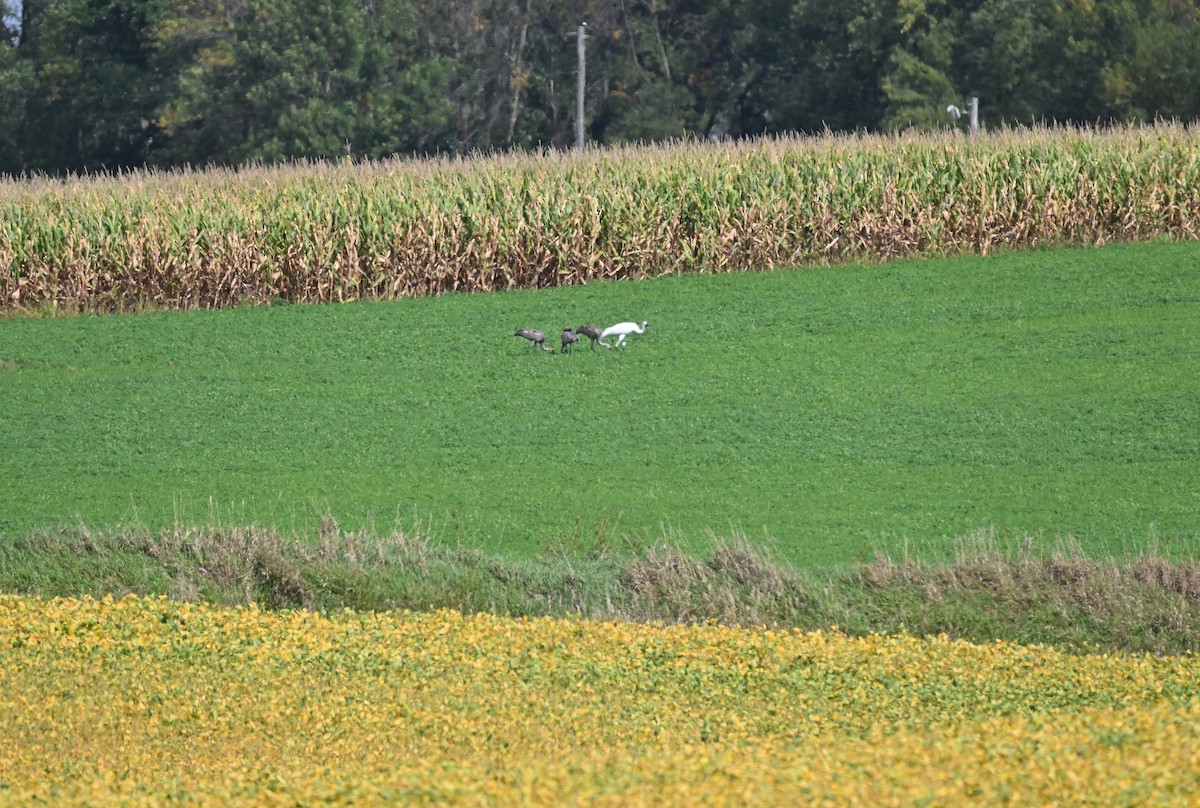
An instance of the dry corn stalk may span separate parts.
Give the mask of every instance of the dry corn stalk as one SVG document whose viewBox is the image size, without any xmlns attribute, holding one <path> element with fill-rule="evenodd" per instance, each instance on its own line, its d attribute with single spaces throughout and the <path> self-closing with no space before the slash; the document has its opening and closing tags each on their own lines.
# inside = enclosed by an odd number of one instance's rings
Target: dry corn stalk
<svg viewBox="0 0 1200 808">
<path fill-rule="evenodd" d="M 166 173 L 148 171 L 107 178 L 0 181 L 0 306 L 112 311 L 157 307 L 188 309 L 270 301 L 323 302 L 588 283 L 594 280 L 969 253 L 1046 244 L 1091 244 L 1156 237 L 1195 239 L 1200 221 L 1200 137 L 1183 125 L 1159 124 L 1099 131 L 1037 129 L 994 133 L 967 140 L 955 134 L 786 138 L 727 144 L 683 143 L 567 153 L 516 154 L 467 160 L 447 159 Z"/>
</svg>

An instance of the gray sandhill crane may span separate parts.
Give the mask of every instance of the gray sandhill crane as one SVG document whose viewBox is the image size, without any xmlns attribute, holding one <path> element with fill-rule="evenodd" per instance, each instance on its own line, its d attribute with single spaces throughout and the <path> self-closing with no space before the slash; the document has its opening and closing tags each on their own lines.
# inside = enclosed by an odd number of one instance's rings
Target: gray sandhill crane
<svg viewBox="0 0 1200 808">
<path fill-rule="evenodd" d="M 593 324 L 586 324 L 574 329 L 577 333 L 588 337 L 591 341 L 591 349 L 595 350 L 596 343 L 600 338 L 602 331 L 599 327 Z"/>
<path fill-rule="evenodd" d="M 553 353 L 553 349 L 546 347 L 544 333 L 535 329 L 518 329 L 514 332 L 514 336 L 522 337 L 530 341 L 530 344 L 526 352 L 527 354 L 535 345 L 540 347 L 546 352 Z"/>
<path fill-rule="evenodd" d="M 562 345 L 561 352 L 563 353 L 567 353 L 569 348 L 579 341 L 579 337 L 575 330 L 571 329 L 569 326 L 563 329 L 561 336 Z"/>
<path fill-rule="evenodd" d="M 624 346 L 626 337 L 632 333 L 642 334 L 648 326 L 648 322 L 643 321 L 641 325 L 631 322 L 618 323 L 603 330 L 598 340 L 599 344 L 607 348 Z M 615 346 L 604 342 L 604 338 L 618 336 Z"/>
</svg>

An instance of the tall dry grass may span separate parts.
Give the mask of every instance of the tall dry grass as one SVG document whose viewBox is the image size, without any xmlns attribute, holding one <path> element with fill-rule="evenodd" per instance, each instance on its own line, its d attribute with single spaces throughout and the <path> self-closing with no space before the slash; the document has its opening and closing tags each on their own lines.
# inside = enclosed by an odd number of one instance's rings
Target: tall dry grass
<svg viewBox="0 0 1200 808">
<path fill-rule="evenodd" d="M 1167 554 L 1155 548 L 1122 558 L 1088 556 L 1069 535 L 1046 546 L 1028 536 L 1022 546 L 1000 542 L 991 530 L 960 538 L 955 559 L 940 563 L 884 555 L 843 568 L 800 570 L 739 534 L 712 538 L 706 552 L 683 549 L 673 538 L 628 553 L 507 559 L 438 541 L 420 527 L 384 534 L 344 530 L 330 517 L 316 536 L 285 535 L 269 527 L 179 526 L 155 533 L 137 525 L 93 533 L 82 526 L 21 536 L 0 549 L 0 591 L 42 596 L 166 595 L 177 600 L 335 612 L 347 607 L 361 611 L 450 609 L 521 616 L 570 615 L 602 620 L 812 629 L 837 628 L 852 635 L 887 634 L 945 635 L 980 642 L 999 640 L 1069 646 L 1077 649 L 1162 654 L 1195 653 L 1200 647 L 1200 561 L 1186 548 Z"/>
<path fill-rule="evenodd" d="M 114 311 L 143 307 L 198 308 L 271 301 L 324 302 L 587 283 L 594 280 L 965 253 L 1048 244 L 1090 244 L 1161 237 L 1192 239 L 1200 228 L 1200 137 L 1192 127 L 1166 123 L 1100 131 L 1040 129 L 998 132 L 967 140 L 955 134 L 789 138 L 722 144 L 693 143 L 489 157 L 177 172 L 134 172 L 118 176 L 0 181 L 0 300 L 5 307 Z"/>
</svg>

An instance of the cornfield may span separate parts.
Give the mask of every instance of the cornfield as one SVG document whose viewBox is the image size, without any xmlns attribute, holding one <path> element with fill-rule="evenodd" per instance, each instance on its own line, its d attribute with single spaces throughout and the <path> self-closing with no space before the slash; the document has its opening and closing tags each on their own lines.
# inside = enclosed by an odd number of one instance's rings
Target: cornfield
<svg viewBox="0 0 1200 808">
<path fill-rule="evenodd" d="M 1162 237 L 1192 240 L 1200 227 L 1200 135 L 1183 125 L 1161 124 L 1099 131 L 1042 129 L 1000 132 L 967 139 L 955 134 L 786 138 L 726 144 L 684 143 L 563 153 L 179 172 L 135 172 L 116 177 L 0 180 L 0 306 L 106 312 L 158 307 L 185 309 L 276 301 L 324 302 L 578 284 L 601 280 L 954 254 L 1041 245 L 1078 245 Z"/>
<path fill-rule="evenodd" d="M 706 625 L 673 626 L 499 617 L 456 613 L 268 612 L 252 606 L 234 609 L 157 599 L 51 600 L 0 595 L 0 721 L 6 739 L 0 761 L 0 803 L 107 804 L 470 804 L 587 805 L 856 804 L 1192 804 L 1200 795 L 1200 658 L 1079 654 L 1003 643 L 976 645 L 944 639 L 762 631 Z"/>
</svg>

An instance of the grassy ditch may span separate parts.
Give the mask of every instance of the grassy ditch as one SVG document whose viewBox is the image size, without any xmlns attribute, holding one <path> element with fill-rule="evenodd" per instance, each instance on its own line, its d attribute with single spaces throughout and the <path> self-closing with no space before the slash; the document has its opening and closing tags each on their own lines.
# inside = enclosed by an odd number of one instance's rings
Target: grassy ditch
<svg viewBox="0 0 1200 808">
<path fill-rule="evenodd" d="M 739 536 L 712 540 L 703 556 L 668 539 L 631 555 L 602 547 L 581 558 L 555 553 L 532 559 L 506 559 L 416 534 L 344 531 L 330 518 L 315 542 L 264 529 L 181 527 L 159 533 L 134 528 L 98 533 L 81 528 L 37 533 L 0 547 L 0 590 L 42 597 L 139 594 L 231 605 L 255 603 L 274 609 L 342 610 L 424 610 L 441 608 L 519 616 L 581 615 L 588 618 L 814 629 L 835 627 L 854 635 L 881 633 L 943 634 L 976 642 L 1007 640 L 1105 650 L 1176 654 L 1200 648 L 1200 559 L 1170 557 L 1155 550 L 1125 559 L 1089 557 L 1069 538 L 1044 547 L 1032 538 L 1004 547 L 993 534 L 981 533 L 961 540 L 953 562 L 931 563 L 881 554 L 870 561 L 823 571 L 799 570 Z"/>
</svg>

